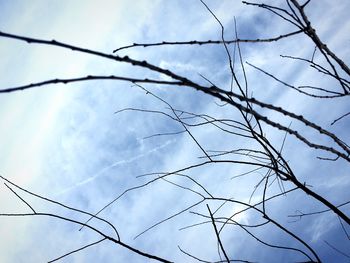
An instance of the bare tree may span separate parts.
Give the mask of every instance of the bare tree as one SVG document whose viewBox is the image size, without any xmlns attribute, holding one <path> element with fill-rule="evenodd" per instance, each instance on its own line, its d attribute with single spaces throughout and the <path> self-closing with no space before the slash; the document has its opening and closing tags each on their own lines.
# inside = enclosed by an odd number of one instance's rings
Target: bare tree
<svg viewBox="0 0 350 263">
<path fill-rule="evenodd" d="M 61 79 L 56 78 L 14 87 L 1 88 L 0 93 L 8 93 L 43 87 L 52 84 L 70 84 L 98 80 L 126 81 L 132 83 L 132 89 L 141 91 L 147 99 L 158 102 L 158 109 L 133 107 L 122 108 L 115 112 L 117 118 L 130 111 L 136 117 L 166 118 L 173 123 L 172 130 L 158 132 L 154 134 L 145 134 L 147 140 L 169 137 L 185 136 L 194 149 L 192 159 L 184 166 L 165 171 L 152 171 L 138 176 L 140 183 L 120 191 L 97 211 L 88 211 L 70 206 L 24 189 L 5 175 L 1 176 L 7 190 L 11 191 L 30 211 L 26 213 L 0 213 L 1 217 L 47 217 L 70 222 L 79 226 L 81 231 L 93 231 L 99 238 L 80 248 L 75 249 L 50 261 L 55 261 L 100 243 L 111 242 L 143 257 L 168 263 L 174 260 L 166 255 L 146 252 L 124 241 L 118 233 L 118 222 L 101 217 L 101 213 L 117 205 L 118 201 L 126 196 L 159 183 L 178 189 L 179 193 L 190 197 L 180 210 L 170 209 L 170 213 L 156 215 L 159 219 L 134 237 L 152 235 L 151 231 L 160 226 L 166 227 L 168 222 L 181 217 L 192 218 L 179 230 L 196 232 L 205 227 L 207 235 L 215 239 L 213 251 L 217 251 L 217 260 L 207 259 L 186 248 L 179 245 L 178 250 L 188 260 L 203 262 L 263 262 L 275 257 L 277 261 L 319 262 L 327 261 L 332 253 L 343 260 L 349 260 L 350 254 L 343 247 L 349 248 L 349 228 L 350 222 L 348 206 L 350 202 L 349 193 L 339 194 L 329 186 L 329 192 L 321 191 L 319 186 L 312 184 L 314 176 L 338 177 L 337 172 L 323 176 L 323 170 L 303 171 L 303 152 L 309 152 L 315 164 L 333 167 L 344 167 L 349 172 L 350 152 L 348 132 L 334 128 L 341 122 L 348 122 L 349 112 L 335 112 L 337 117 L 319 124 L 318 120 L 309 118 L 310 113 L 291 109 L 287 103 L 266 102 L 267 98 L 259 98 L 254 95 L 261 94 L 249 80 L 250 74 L 259 74 L 266 84 L 292 94 L 292 100 L 304 100 L 319 107 L 319 101 L 326 101 L 327 105 L 337 104 L 340 98 L 347 100 L 350 90 L 350 70 L 345 61 L 323 42 L 310 20 L 309 13 L 317 2 L 290 0 L 273 5 L 243 1 L 247 8 L 258 8 L 277 17 L 291 28 L 289 32 L 264 38 L 240 38 L 240 31 L 234 19 L 233 34 L 228 35 L 226 27 L 208 4 L 200 0 L 204 8 L 221 29 L 221 38 L 215 40 L 165 41 L 150 43 L 136 43 L 114 49 L 113 54 L 84 48 L 55 40 L 48 40 L 1 32 L 0 37 L 26 42 L 32 45 L 46 45 L 66 49 L 143 69 L 146 73 L 137 77 L 118 75 L 92 75 Z M 172 47 L 199 48 L 205 52 L 214 48 L 223 51 L 229 79 L 225 85 L 219 84 L 206 72 L 197 76 L 178 73 L 174 70 L 144 60 L 134 59 L 121 53 L 140 48 L 165 50 Z M 314 76 L 323 80 L 324 85 L 318 81 L 296 84 L 299 80 L 282 80 L 277 73 L 245 60 L 244 50 L 247 44 L 258 50 L 261 45 L 271 45 L 272 49 L 280 43 L 292 41 L 293 38 L 307 39 L 310 46 L 302 47 L 309 56 L 303 57 L 291 54 L 281 54 L 282 63 L 295 63 Z M 182 108 L 154 87 L 165 89 L 193 89 L 198 99 L 208 98 L 214 111 L 198 112 L 194 107 Z M 328 240 L 320 244 L 304 231 L 312 226 L 316 219 L 325 216 L 332 219 L 344 241 L 335 244 Z M 63 213 L 42 211 L 31 204 L 32 198 L 41 199 L 63 209 Z M 244 236 L 242 241 L 250 247 L 248 252 L 237 253 L 231 236 Z M 222 187 L 214 189 L 200 176 L 205 170 L 213 181 L 219 180 Z M 269 259 L 262 258 L 261 254 L 252 252 L 253 245 L 271 255 Z M 232 193 L 228 191 L 227 186 L 248 188 L 247 194 L 239 194 L 236 188 Z M 225 145 L 214 143 L 217 137 L 224 137 Z M 207 137 L 197 136 L 198 131 L 208 131 Z M 93 222 L 100 222 L 96 227 Z"/>
</svg>

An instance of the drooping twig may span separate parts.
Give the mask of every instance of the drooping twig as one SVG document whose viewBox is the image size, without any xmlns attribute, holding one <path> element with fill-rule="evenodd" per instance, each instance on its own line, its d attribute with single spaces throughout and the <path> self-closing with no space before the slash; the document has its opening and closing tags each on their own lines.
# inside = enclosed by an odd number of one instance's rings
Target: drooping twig
<svg viewBox="0 0 350 263">
<path fill-rule="evenodd" d="M 48 198 L 35 193 L 23 188 L 6 178 L 1 175 L 0 174 L 0 178 L 7 182 L 8 183 L 14 186 L 20 190 L 30 195 L 38 198 L 48 202 L 62 207 L 69 210 L 73 211 L 90 216 L 107 224 L 111 227 L 117 236 L 118 240 L 120 239 L 119 233 L 118 232 L 114 225 L 112 224 L 108 221 L 104 219 L 97 216 L 94 216 L 93 214 L 86 211 L 69 206 L 66 205 L 62 203 Z M 35 213 L 34 209 L 31 210 Z M 24 200 L 23 198 L 23 200 L 21 199 L 23 202 Z"/>
</svg>

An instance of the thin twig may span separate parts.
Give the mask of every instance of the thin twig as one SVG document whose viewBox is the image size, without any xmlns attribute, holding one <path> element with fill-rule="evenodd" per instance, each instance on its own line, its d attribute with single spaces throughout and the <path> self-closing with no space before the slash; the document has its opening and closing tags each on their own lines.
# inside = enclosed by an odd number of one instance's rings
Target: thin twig
<svg viewBox="0 0 350 263">
<path fill-rule="evenodd" d="M 224 43 L 228 45 L 238 43 L 269 43 L 281 40 L 282 39 L 287 38 L 291 36 L 299 34 L 303 32 L 302 30 L 298 30 L 289 33 L 280 35 L 275 37 L 268 38 L 246 39 L 241 39 L 237 38 L 232 40 L 224 40 L 226 41 L 218 40 L 210 40 L 200 41 L 196 40 L 184 41 L 165 41 L 153 43 L 134 43 L 130 45 L 124 46 L 121 47 L 114 50 L 113 53 L 115 53 L 122 50 L 137 47 L 144 47 L 144 48 L 148 47 L 174 45 L 215 45 L 222 44 Z"/>
<path fill-rule="evenodd" d="M 107 239 L 105 237 L 99 240 L 86 245 L 74 250 L 67 253 L 59 257 L 52 260 L 48 261 L 48 263 L 51 263 L 59 260 L 72 254 L 83 250 L 89 247 L 97 244 Z"/>
<path fill-rule="evenodd" d="M 225 250 L 219 235 L 219 233 L 216 226 L 215 221 L 213 217 L 213 215 L 208 204 L 206 205 L 212 221 L 213 226 L 218 242 L 227 262 L 230 262 L 230 260 Z"/>
</svg>

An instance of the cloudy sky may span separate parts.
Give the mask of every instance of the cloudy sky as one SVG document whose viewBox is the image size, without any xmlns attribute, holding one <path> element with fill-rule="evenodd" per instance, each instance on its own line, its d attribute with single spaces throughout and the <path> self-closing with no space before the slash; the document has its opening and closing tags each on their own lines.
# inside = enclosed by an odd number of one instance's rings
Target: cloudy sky
<svg viewBox="0 0 350 263">
<path fill-rule="evenodd" d="M 182 126 L 163 114 L 135 111 L 129 109 L 142 109 L 172 113 L 165 103 L 131 83 L 112 80 L 93 80 L 95 81 L 50 85 L 18 92 L 0 94 L 0 175 L 33 192 L 89 212 L 95 213 L 126 190 L 145 183 L 157 175 L 137 176 L 151 173 L 171 172 L 203 161 L 203 153 Z M 116 48 L 134 43 L 220 39 L 220 26 L 200 1 L 128 0 L 102 1 L 0 1 L 0 31 L 36 38 L 59 41 L 110 54 Z M 204 260 L 219 261 L 216 238 L 211 223 L 189 228 L 185 227 L 209 220 L 189 212 L 208 214 L 207 203 L 214 212 L 223 202 L 204 202 L 138 236 L 152 225 L 181 211 L 202 200 L 199 195 L 163 180 L 159 180 L 149 185 L 126 193 L 99 215 L 117 226 L 122 241 L 139 249 L 178 262 L 191 262 L 191 258 L 182 253 L 177 246 Z M 92 75 L 112 75 L 169 80 L 165 77 L 136 67 L 57 47 L 29 44 L 12 39 L 0 38 L 0 85 L 1 89 L 57 78 L 71 78 Z M 0 262 L 46 262 L 101 238 L 97 234 L 86 229 L 79 231 L 79 226 L 52 218 L 36 217 L 16 218 L 0 217 Z M 230 89 L 230 71 L 224 47 L 220 46 L 170 46 L 126 49 L 118 53 L 168 69 L 202 84 L 208 84 L 201 74 L 223 89 Z M 331 248 L 327 243 L 344 252 L 349 251 L 350 243 L 337 217 L 330 213 L 306 217 L 294 223 L 288 216 L 299 210 L 310 212 L 325 208 L 298 192 L 269 203 L 270 213 L 288 228 L 307 240 L 325 262 L 349 262 L 349 258 Z M 307 117 L 338 135 L 345 142 L 349 143 L 350 118 L 346 118 L 331 126 L 333 120 L 349 111 L 347 97 L 331 100 L 309 98 L 283 86 L 246 64 L 249 92 L 262 101 L 280 106 Z M 277 43 L 241 45 L 243 60 L 258 66 L 295 85 L 316 85 L 339 91 L 337 83 L 318 75 L 305 64 L 281 58 L 280 54 L 304 57 L 312 57 L 313 44 L 303 36 L 295 36 Z M 312 150 L 288 135 L 283 150 L 297 177 L 337 205 L 349 200 L 349 164 L 343 161 L 331 162 L 318 160 L 316 156 L 333 157 L 323 152 Z M 206 2 L 225 27 L 225 38 L 234 39 L 234 16 L 237 22 L 238 35 L 243 38 L 268 38 L 296 30 L 271 13 L 230 0 L 218 1 L 211 0 Z M 348 18 L 349 2 L 345 0 L 320 0 L 311 2 L 306 10 L 317 32 L 333 51 L 347 62 L 350 58 L 349 45 L 350 22 Z M 237 179 L 231 178 L 254 168 L 240 165 L 226 164 L 210 164 L 184 172 L 202 184 L 212 195 L 248 201 L 262 174 L 258 171 Z M 220 107 L 217 100 L 185 87 L 144 85 L 154 94 L 170 103 L 175 109 L 222 118 L 234 119 L 239 117 L 238 111 L 228 107 Z M 300 253 L 288 252 L 262 246 L 236 225 L 224 229 L 222 236 L 225 247 L 233 259 L 267 262 L 289 262 L 306 260 Z M 103 242 L 62 259 L 61 262 L 147 262 L 146 259 L 108 241 Z M 218 130 L 214 125 L 191 127 L 191 132 L 205 149 L 219 151 L 254 147 L 249 140 Z M 0 213 L 28 213 L 31 211 L 3 184 L 0 188 Z M 269 243 L 304 248 L 274 228 L 266 226 L 253 231 Z M 22 193 L 38 212 L 51 212 L 82 221 L 89 218 L 47 203 Z M 328 141 L 309 131 L 296 122 L 274 113 L 261 110 L 269 118 L 303 132 L 315 141 L 331 145 Z M 194 182 L 183 176 L 170 176 L 171 182 L 205 194 Z M 285 133 L 263 126 L 268 137 L 279 149 Z M 242 224 L 262 223 L 254 212 L 234 217 Z M 218 211 L 218 216 L 229 216 L 243 207 L 232 204 L 226 204 Z M 106 225 L 92 220 L 91 224 L 108 233 L 113 234 Z M 261 188 L 250 201 L 254 203 L 261 200 Z M 237 62 L 234 69 L 242 82 L 242 73 Z M 277 193 L 279 189 L 276 184 L 271 187 L 270 195 Z M 199 119 L 188 118 L 189 123 L 198 123 Z M 343 211 L 349 215 L 349 207 L 344 206 Z M 159 136 L 153 135 L 175 133 Z"/>
</svg>

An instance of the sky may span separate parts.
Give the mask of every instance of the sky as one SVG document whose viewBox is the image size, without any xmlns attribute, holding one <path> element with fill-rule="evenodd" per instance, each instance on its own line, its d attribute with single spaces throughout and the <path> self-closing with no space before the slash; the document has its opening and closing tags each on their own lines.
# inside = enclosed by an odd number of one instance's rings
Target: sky
<svg viewBox="0 0 350 263">
<path fill-rule="evenodd" d="M 95 80 L 68 84 L 49 85 L 18 92 L 0 94 L 0 175 L 33 192 L 94 214 L 126 190 L 143 184 L 156 176 L 145 174 L 175 171 L 204 160 L 202 151 L 181 125 L 163 114 L 131 110 L 140 109 L 172 113 L 165 103 L 131 83 L 112 80 Z M 29 37 L 59 41 L 110 54 L 116 48 L 134 43 L 149 43 L 165 41 L 218 40 L 221 36 L 221 27 L 200 1 L 137 0 L 69 1 L 6 1 L 0 0 L 0 31 Z M 220 201 L 204 202 L 138 236 L 151 226 L 201 201 L 199 195 L 163 180 L 158 180 L 147 186 L 128 192 L 106 209 L 99 215 L 115 225 L 123 241 L 141 250 L 177 262 L 197 262 L 180 251 L 178 247 L 206 261 L 220 261 L 214 229 L 208 220 L 192 212 L 208 214 L 206 203 L 214 211 L 222 205 Z M 12 39 L 0 38 L 0 89 L 58 78 L 70 78 L 91 75 L 113 75 L 169 80 L 169 78 L 140 68 L 57 47 L 31 44 Z M 0 262 L 46 262 L 99 239 L 97 234 L 86 229 L 79 231 L 79 226 L 56 219 L 38 216 L 34 217 L 0 217 Z M 329 247 L 326 242 L 349 254 L 350 241 L 345 234 L 337 217 L 330 213 L 306 217 L 293 223 L 289 216 L 299 210 L 306 212 L 322 210 L 323 206 L 298 191 L 269 202 L 268 209 L 274 218 L 309 242 L 324 262 L 349 262 L 349 258 Z M 203 85 L 208 84 L 201 74 L 223 89 L 230 89 L 230 71 L 224 46 L 169 46 L 127 49 L 117 53 L 168 69 Z M 283 107 L 287 110 L 301 114 L 333 132 L 349 144 L 350 116 L 331 126 L 332 121 L 348 111 L 348 96 L 331 100 L 310 98 L 285 87 L 245 63 L 249 92 L 262 101 Z M 305 64 L 281 58 L 280 54 L 304 57 L 311 57 L 314 47 L 310 40 L 300 35 L 273 44 L 241 44 L 243 60 L 260 67 L 294 85 L 318 85 L 339 91 L 337 83 L 319 75 Z M 318 160 L 317 156 L 332 157 L 327 153 L 310 148 L 290 135 L 286 137 L 283 152 L 300 181 L 305 182 L 335 204 L 350 200 L 349 164 L 341 160 L 334 162 Z M 295 29 L 271 13 L 258 8 L 245 6 L 239 1 L 212 1 L 206 2 L 225 27 L 225 39 L 234 38 L 234 17 L 237 22 L 237 32 L 240 37 L 253 39 L 277 36 Z M 243 177 L 231 179 L 236 175 L 249 171 L 253 168 L 236 164 L 209 164 L 183 172 L 198 181 L 213 195 L 248 201 L 263 172 L 257 171 Z M 347 0 L 311 1 L 306 10 L 321 39 L 346 62 L 350 60 L 349 41 L 350 22 L 348 15 L 350 4 Z M 179 110 L 236 120 L 240 114 L 231 107 L 221 107 L 216 99 L 185 87 L 152 85 L 143 86 Z M 305 260 L 300 254 L 266 247 L 258 243 L 237 226 L 226 226 L 221 237 L 226 248 L 232 258 L 257 262 L 293 262 Z M 148 262 L 148 260 L 108 241 L 103 242 L 64 258 L 59 262 Z M 207 150 L 225 150 L 256 147 L 251 141 L 219 130 L 213 125 L 189 127 L 192 135 Z M 31 211 L 2 183 L 0 189 L 0 213 L 28 213 Z M 57 214 L 81 221 L 88 220 L 86 216 L 63 209 L 18 191 L 37 211 Z M 303 132 L 309 139 L 329 145 L 333 144 L 297 122 L 259 107 L 258 111 L 278 122 Z M 256 234 L 271 243 L 302 247 L 298 243 L 270 226 L 264 226 L 254 230 Z M 204 194 L 203 190 L 186 176 L 168 176 L 171 182 Z M 281 145 L 285 134 L 279 130 L 263 125 L 267 137 L 278 149 Z M 263 222 L 255 212 L 236 215 L 235 220 L 243 224 Z M 226 202 L 217 213 L 218 217 L 230 215 L 243 207 Z M 90 224 L 112 235 L 111 229 L 93 219 Z M 261 201 L 261 187 L 250 201 L 254 203 Z M 239 64 L 235 62 L 235 71 L 242 82 L 243 76 Z M 279 193 L 277 183 L 271 186 L 269 194 Z M 199 119 L 188 118 L 189 123 L 198 123 Z M 342 211 L 349 214 L 349 206 L 344 206 Z M 191 228 L 185 228 L 202 222 L 208 222 Z M 293 186 L 286 183 L 286 190 Z M 159 136 L 151 135 L 177 133 Z M 316 52 L 315 57 L 322 60 Z"/>
</svg>

